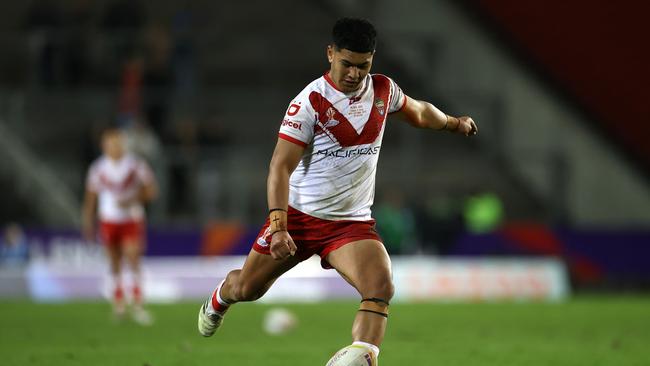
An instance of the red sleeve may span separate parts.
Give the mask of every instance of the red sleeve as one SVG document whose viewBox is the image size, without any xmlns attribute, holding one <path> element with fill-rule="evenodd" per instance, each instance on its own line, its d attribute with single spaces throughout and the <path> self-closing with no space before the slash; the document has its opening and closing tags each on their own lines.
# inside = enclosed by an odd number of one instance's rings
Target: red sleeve
<svg viewBox="0 0 650 366">
<path fill-rule="evenodd" d="M 307 144 L 297 139 L 285 134 L 281 133 L 279 133 L 278 136 L 280 138 L 287 141 L 291 142 L 300 146 L 305 147 L 307 146 Z"/>
</svg>

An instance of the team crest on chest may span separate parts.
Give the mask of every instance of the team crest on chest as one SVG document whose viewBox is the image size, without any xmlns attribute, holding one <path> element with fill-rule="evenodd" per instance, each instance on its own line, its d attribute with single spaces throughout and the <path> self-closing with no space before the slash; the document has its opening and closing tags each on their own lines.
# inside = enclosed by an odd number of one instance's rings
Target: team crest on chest
<svg viewBox="0 0 650 366">
<path fill-rule="evenodd" d="M 339 124 L 339 121 L 335 119 L 336 112 L 334 108 L 333 107 L 329 107 L 326 112 L 327 120 L 327 121 L 324 125 L 325 128 L 333 127 Z"/>
<path fill-rule="evenodd" d="M 375 99 L 374 103 L 379 113 L 379 114 L 383 116 L 385 112 L 385 105 L 382 99 L 378 98 L 376 99 Z"/>
</svg>

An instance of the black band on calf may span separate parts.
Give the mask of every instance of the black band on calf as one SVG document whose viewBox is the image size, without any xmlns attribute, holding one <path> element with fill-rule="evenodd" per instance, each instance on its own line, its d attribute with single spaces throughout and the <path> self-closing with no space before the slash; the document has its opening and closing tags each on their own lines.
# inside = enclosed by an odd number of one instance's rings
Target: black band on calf
<svg viewBox="0 0 650 366">
<path fill-rule="evenodd" d="M 282 208 L 274 208 L 269 210 L 269 214 L 275 211 L 282 211 L 286 212 L 288 211 Z"/>
<path fill-rule="evenodd" d="M 379 315 L 383 317 L 388 318 L 388 314 L 380 312 L 367 309 L 360 309 L 357 311 L 366 312 L 367 312 Z"/>
<path fill-rule="evenodd" d="M 377 298 L 364 298 L 366 299 L 362 299 L 361 302 L 362 303 L 366 301 L 370 301 L 376 303 L 383 303 L 387 305 L 387 306 L 390 305 L 389 302 L 383 299 Z"/>
</svg>

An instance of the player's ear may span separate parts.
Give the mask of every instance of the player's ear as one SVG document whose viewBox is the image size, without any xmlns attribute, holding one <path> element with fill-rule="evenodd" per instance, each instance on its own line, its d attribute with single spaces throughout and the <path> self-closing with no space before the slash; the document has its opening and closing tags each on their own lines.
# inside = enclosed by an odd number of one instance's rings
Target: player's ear
<svg viewBox="0 0 650 366">
<path fill-rule="evenodd" d="M 333 58 L 334 50 L 332 45 L 328 45 L 327 50 L 327 55 L 329 63 L 331 63 L 333 62 Z"/>
</svg>

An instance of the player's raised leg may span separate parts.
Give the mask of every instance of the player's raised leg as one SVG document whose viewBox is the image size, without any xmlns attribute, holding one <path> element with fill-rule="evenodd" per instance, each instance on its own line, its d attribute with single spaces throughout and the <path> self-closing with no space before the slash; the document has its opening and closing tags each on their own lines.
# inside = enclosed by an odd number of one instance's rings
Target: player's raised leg
<svg viewBox="0 0 650 366">
<path fill-rule="evenodd" d="M 352 327 L 352 336 L 354 344 L 359 344 L 370 348 L 377 357 L 379 353 L 379 347 L 383 339 L 387 323 L 389 303 L 394 293 L 391 270 L 391 264 L 390 259 L 382 243 L 376 240 L 367 239 L 350 243 L 339 248 L 328 254 L 326 259 L 351 285 L 355 287 L 361 296 L 361 303 Z"/>
<path fill-rule="evenodd" d="M 199 332 L 204 336 L 211 336 L 221 324 L 225 313 L 232 304 L 243 301 L 255 301 L 265 294 L 278 277 L 299 263 L 299 259 L 292 256 L 279 260 L 273 259 L 271 255 L 259 253 L 252 249 L 242 268 L 229 272 L 225 279 L 215 290 L 210 297 L 202 306 L 199 312 L 198 325 Z"/>
</svg>

